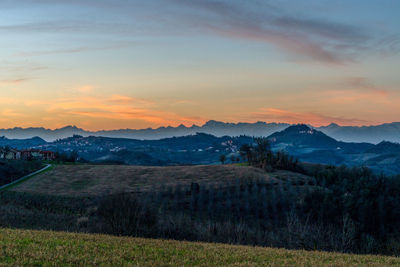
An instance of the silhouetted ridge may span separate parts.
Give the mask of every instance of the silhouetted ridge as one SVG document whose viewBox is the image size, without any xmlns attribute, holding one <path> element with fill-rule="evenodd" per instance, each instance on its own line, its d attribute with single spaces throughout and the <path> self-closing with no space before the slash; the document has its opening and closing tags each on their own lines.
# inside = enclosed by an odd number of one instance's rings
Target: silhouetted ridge
<svg viewBox="0 0 400 267">
<path fill-rule="evenodd" d="M 317 130 L 313 129 L 308 126 L 304 124 L 300 124 L 296 125 L 290 126 L 284 130 L 273 134 L 268 137 L 269 141 L 273 143 L 283 143 L 287 144 L 291 146 L 305 146 L 319 148 L 335 148 L 338 146 L 338 142 L 334 139 Z"/>
<path fill-rule="evenodd" d="M 389 153 L 395 153 L 400 155 L 400 144 L 386 141 L 382 141 L 382 142 L 378 144 L 372 148 L 366 151 L 368 153 L 384 154 Z"/>
</svg>

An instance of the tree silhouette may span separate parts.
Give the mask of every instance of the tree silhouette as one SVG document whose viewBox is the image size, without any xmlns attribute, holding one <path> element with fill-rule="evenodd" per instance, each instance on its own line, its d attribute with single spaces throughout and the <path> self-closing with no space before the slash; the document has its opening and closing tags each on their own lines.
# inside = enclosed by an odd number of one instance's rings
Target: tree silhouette
<svg viewBox="0 0 400 267">
<path fill-rule="evenodd" d="M 223 154 L 219 156 L 221 157 L 220 158 L 221 164 L 224 164 L 226 160 L 226 156 Z"/>
</svg>

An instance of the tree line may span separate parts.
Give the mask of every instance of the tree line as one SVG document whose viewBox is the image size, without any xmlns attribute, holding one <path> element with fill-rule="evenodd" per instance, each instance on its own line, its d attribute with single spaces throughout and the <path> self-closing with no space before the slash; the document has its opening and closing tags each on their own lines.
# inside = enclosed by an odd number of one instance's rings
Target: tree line
<svg viewBox="0 0 400 267">
<path fill-rule="evenodd" d="M 285 170 L 289 170 L 297 172 L 304 172 L 304 171 L 297 158 L 291 156 L 283 151 L 273 152 L 270 145 L 269 141 L 265 138 L 254 138 L 255 144 L 243 144 L 240 148 L 239 152 L 244 161 L 247 162 L 251 166 L 261 168 L 267 171 L 272 171 L 278 169 Z"/>
</svg>

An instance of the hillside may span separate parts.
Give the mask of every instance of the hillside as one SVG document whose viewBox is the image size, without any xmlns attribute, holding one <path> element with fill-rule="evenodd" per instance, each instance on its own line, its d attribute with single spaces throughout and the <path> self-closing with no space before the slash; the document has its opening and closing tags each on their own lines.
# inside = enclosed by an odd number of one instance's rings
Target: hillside
<svg viewBox="0 0 400 267">
<path fill-rule="evenodd" d="M 35 147 L 41 149 L 69 153 L 72 151 L 77 151 L 81 157 L 92 162 L 103 163 L 117 162 L 121 164 L 158 166 L 171 165 L 212 164 L 219 162 L 219 156 L 222 154 L 238 156 L 237 150 L 243 144 L 252 142 L 253 138 L 244 136 L 238 137 L 227 137 L 229 136 L 217 137 L 209 134 L 197 133 L 197 134 L 185 136 L 168 138 L 157 140 L 141 140 L 121 138 L 95 137 L 96 136 L 85 137 L 76 135 L 72 137 L 59 140 Z"/>
<path fill-rule="evenodd" d="M 46 144 L 46 141 L 39 137 L 34 137 L 26 139 L 9 139 L 3 136 L 1 137 L 0 138 L 0 147 L 5 147 L 7 146 L 12 148 L 23 149 L 31 147 L 38 146 Z"/>
<path fill-rule="evenodd" d="M 398 143 L 394 143 L 386 141 L 382 141 L 384 142 L 381 142 L 374 147 L 373 147 L 365 152 L 367 153 L 384 154 L 395 154 L 400 155 L 400 144 Z"/>
<path fill-rule="evenodd" d="M 365 152 L 365 151 L 374 147 L 374 145 L 369 143 L 349 143 L 338 141 L 322 132 L 303 124 L 291 126 L 282 131 L 274 133 L 267 138 L 276 149 L 284 149 L 296 155 L 318 150 L 328 150 L 347 153 L 348 154 L 356 154 Z"/>
<path fill-rule="evenodd" d="M 13 189 L 13 191 L 29 193 L 76 197 L 89 196 L 96 196 L 115 193 L 126 192 L 141 192 L 146 191 L 163 186 L 174 186 L 178 184 L 183 187 L 189 187 L 193 182 L 211 185 L 223 185 L 234 184 L 239 179 L 262 180 L 266 182 L 276 183 L 280 179 L 296 181 L 310 179 L 303 175 L 286 171 L 278 171 L 270 174 L 260 169 L 248 167 L 229 165 L 197 166 L 181 166 L 159 167 L 104 165 L 57 165 L 55 168 L 28 181 Z"/>
<path fill-rule="evenodd" d="M 119 266 L 123 265 L 142 266 L 320 266 L 324 265 L 335 266 L 391 266 L 400 264 L 400 258 L 380 256 L 301 251 L 244 246 L 237 246 L 221 244 L 184 242 L 136 238 L 118 237 L 94 234 L 79 234 L 59 232 L 20 230 L 13 230 L 0 228 L 0 244 L 3 248 L 0 252 L 0 265 L 27 265 L 31 266 L 46 265 L 74 265 L 89 266 L 110 265 Z"/>
<path fill-rule="evenodd" d="M 400 185 L 398 178 L 384 179 L 363 168 L 351 168 L 327 166 L 307 165 L 309 176 L 288 171 L 278 170 L 268 172 L 254 167 L 232 165 L 150 167 L 146 166 L 90 165 L 58 165 L 54 168 L 8 190 L 0 192 L 0 227 L 97 233 L 153 238 L 249 245 L 295 249 L 394 255 L 399 254 L 397 233 L 400 205 L 397 196 Z"/>
<path fill-rule="evenodd" d="M 390 175 L 394 175 L 400 173 L 400 144 L 385 141 L 376 145 L 369 143 L 350 143 L 338 141 L 322 132 L 303 124 L 291 126 L 282 131 L 277 132 L 268 137 L 273 150 L 278 151 L 282 150 L 296 157 L 303 162 L 338 165 L 357 166 L 366 166 L 379 173 L 383 172 Z"/>
<path fill-rule="evenodd" d="M 243 219 L 253 223 L 257 220 L 252 219 L 253 208 L 265 208 L 260 216 L 274 216 L 279 213 L 274 211 L 277 205 L 283 208 L 282 200 L 302 196 L 314 187 L 310 177 L 300 174 L 287 171 L 278 171 L 271 173 L 253 167 L 229 165 L 156 167 L 109 165 L 56 165 L 54 168 L 2 193 L 0 199 L 0 227 L 11 227 L 35 229 L 132 235 L 213 242 L 227 242 L 228 228 L 224 221 Z M 223 217 L 214 223 L 214 227 L 219 227 L 218 234 L 211 228 L 205 228 L 205 221 L 210 216 L 221 216 L 229 210 L 233 211 L 228 216 Z M 253 237 L 241 235 L 240 239 L 228 242 L 247 244 L 254 242 Z M 139 216 L 127 217 L 127 214 L 137 214 L 128 210 L 139 205 L 141 212 Z M 140 229 L 130 229 L 137 224 L 134 221 L 143 215 L 146 220 L 138 222 Z M 117 228 L 108 218 L 115 218 L 122 221 Z M 274 244 L 278 245 L 283 241 L 275 240 L 271 235 Z M 261 207 L 254 199 L 259 197 L 262 202 Z M 192 213 L 191 217 L 179 216 Z M 129 220 L 125 228 L 123 221 Z M 121 214 L 109 215 L 115 211 Z M 153 217 L 155 221 L 145 222 Z M 157 230 L 152 229 L 155 222 Z M 233 203 L 229 209 L 228 202 Z M 284 188 L 289 189 L 286 194 Z M 192 227 L 187 227 L 188 222 Z"/>
<path fill-rule="evenodd" d="M 290 147 L 308 147 L 316 149 L 334 149 L 338 147 L 338 142 L 334 139 L 317 130 L 313 129 L 308 126 L 303 124 L 291 126 L 284 130 L 273 134 L 268 137 L 272 144 L 286 144 Z"/>
</svg>

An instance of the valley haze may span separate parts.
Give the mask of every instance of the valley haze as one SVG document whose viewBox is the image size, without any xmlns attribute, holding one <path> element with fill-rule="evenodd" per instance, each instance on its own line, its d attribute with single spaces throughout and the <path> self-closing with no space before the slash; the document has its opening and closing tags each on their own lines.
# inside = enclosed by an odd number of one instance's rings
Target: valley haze
<svg viewBox="0 0 400 267">
<path fill-rule="evenodd" d="M 276 132 L 283 130 L 293 124 L 283 123 L 269 123 L 263 122 L 247 123 L 248 122 L 230 123 L 211 120 L 200 126 L 194 125 L 188 127 L 182 124 L 176 127 L 169 126 L 156 128 L 136 129 L 103 130 L 95 131 L 90 131 L 74 126 L 70 126 L 54 129 L 48 129 L 41 127 L 36 127 L 22 128 L 18 127 L 5 129 L 0 129 L 0 135 L 10 139 L 23 139 L 39 137 L 49 142 L 77 135 L 86 136 L 97 136 L 117 138 L 125 138 L 145 140 L 151 140 L 197 134 L 195 133 L 207 133 L 218 137 L 225 136 L 238 136 L 243 135 L 255 137 L 266 137 Z M 310 126 L 332 137 L 339 141 L 350 142 L 365 142 L 377 144 L 383 141 L 395 142 L 400 143 L 400 122 L 394 122 L 377 125 L 363 126 L 343 126 L 333 123 L 326 126 L 314 127 Z"/>
</svg>

